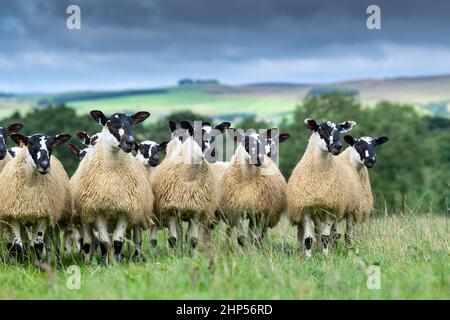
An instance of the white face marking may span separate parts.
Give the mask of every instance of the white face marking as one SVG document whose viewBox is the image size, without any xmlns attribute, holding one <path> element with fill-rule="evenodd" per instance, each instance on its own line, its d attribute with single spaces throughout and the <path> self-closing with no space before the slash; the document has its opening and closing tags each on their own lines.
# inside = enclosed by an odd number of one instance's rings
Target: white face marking
<svg viewBox="0 0 450 320">
<path fill-rule="evenodd" d="M 47 141 L 46 137 L 41 137 L 40 140 L 40 150 L 44 150 L 48 151 L 47 148 L 46 141 Z M 41 157 L 41 151 L 38 151 L 37 155 L 37 159 L 40 159 Z"/>
<path fill-rule="evenodd" d="M 361 137 L 360 140 L 362 140 L 369 144 L 372 144 L 373 143 L 373 139 L 370 137 L 364 136 L 366 137 Z"/>
<path fill-rule="evenodd" d="M 119 119 L 119 116 L 116 114 L 114 117 L 118 119 Z"/>
<path fill-rule="evenodd" d="M 121 128 L 118 130 L 120 136 L 121 138 L 124 134 L 124 130 L 125 129 Z"/>
<path fill-rule="evenodd" d="M 204 126 L 203 128 L 207 134 L 210 134 L 212 130 L 212 127 L 210 126 Z"/>
<path fill-rule="evenodd" d="M 365 150 L 365 156 L 366 158 L 369 157 L 369 151 L 367 150 Z"/>
</svg>

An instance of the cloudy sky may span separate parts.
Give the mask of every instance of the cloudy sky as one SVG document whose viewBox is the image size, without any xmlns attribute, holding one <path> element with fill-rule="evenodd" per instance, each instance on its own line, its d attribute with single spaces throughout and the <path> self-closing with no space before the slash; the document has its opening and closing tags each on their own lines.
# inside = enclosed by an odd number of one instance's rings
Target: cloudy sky
<svg viewBox="0 0 450 320">
<path fill-rule="evenodd" d="M 102 0 L 0 0 L 0 92 L 58 92 L 68 90 L 95 89 L 142 88 L 169 85 L 184 77 L 220 79 L 223 83 L 286 82 L 304 83 L 337 81 L 352 79 L 441 74 L 450 72 L 450 1 L 446 0 L 325 0 L 122 0 L 118 1 Z M 369 4 L 378 4 L 381 8 L 381 30 L 368 30 L 366 26 L 366 10 Z M 66 25 L 66 9 L 72 3 L 81 7 L 81 30 L 67 30 Z"/>
</svg>

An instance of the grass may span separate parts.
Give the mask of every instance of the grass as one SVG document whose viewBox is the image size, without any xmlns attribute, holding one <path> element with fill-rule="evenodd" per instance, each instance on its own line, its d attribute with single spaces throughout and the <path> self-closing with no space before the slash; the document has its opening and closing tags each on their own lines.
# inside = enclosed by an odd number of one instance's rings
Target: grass
<svg viewBox="0 0 450 320">
<path fill-rule="evenodd" d="M 89 266 L 81 265 L 81 256 L 65 257 L 65 266 L 75 263 L 81 267 L 81 289 L 69 290 L 65 285 L 70 274 L 65 270 L 39 272 L 30 264 L 19 266 L 5 258 L 5 249 L 2 243 L 0 270 L 0 299 L 224 299 L 450 299 L 449 272 L 448 217 L 433 215 L 399 215 L 374 218 L 359 228 L 354 245 L 350 249 L 341 243 L 326 258 L 318 251 L 308 261 L 298 253 L 294 228 L 285 219 L 272 231 L 263 249 L 250 246 L 243 250 L 227 241 L 223 226 L 214 232 L 215 249 L 211 252 L 193 255 L 188 252 L 174 252 L 166 248 L 166 235 L 161 231 L 157 251 L 152 254 L 146 237 L 144 249 L 147 262 L 135 263 L 128 261 L 108 267 L 101 267 L 94 262 Z M 381 290 L 371 290 L 367 288 L 367 265 L 379 265 L 381 272 Z"/>
</svg>

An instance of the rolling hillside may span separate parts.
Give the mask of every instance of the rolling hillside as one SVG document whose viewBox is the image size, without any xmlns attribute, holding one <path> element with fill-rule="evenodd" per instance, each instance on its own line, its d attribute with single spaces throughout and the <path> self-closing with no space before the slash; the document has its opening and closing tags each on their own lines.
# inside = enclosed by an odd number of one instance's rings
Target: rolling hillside
<svg viewBox="0 0 450 320">
<path fill-rule="evenodd" d="M 88 91 L 49 95 L 36 95 L 22 96 L 0 95 L 0 118 L 18 110 L 24 112 L 33 106 L 43 107 L 50 103 L 65 103 L 83 113 L 95 108 L 101 109 L 106 112 L 123 111 L 133 111 L 139 109 L 150 110 L 155 118 L 177 110 L 192 109 L 199 113 L 230 120 L 246 115 L 257 114 L 260 118 L 268 120 L 277 120 L 291 113 L 296 104 L 300 103 L 308 93 L 325 92 L 336 90 L 357 94 L 364 104 L 372 105 L 381 100 L 385 100 L 415 104 L 428 112 L 435 113 L 446 116 L 450 116 L 450 75 L 440 76 L 405 78 L 398 78 L 378 80 L 364 80 L 316 85 L 312 84 L 268 83 L 240 85 L 235 86 L 212 83 L 179 85 L 174 87 L 136 90 L 110 91 L 94 92 Z"/>
</svg>

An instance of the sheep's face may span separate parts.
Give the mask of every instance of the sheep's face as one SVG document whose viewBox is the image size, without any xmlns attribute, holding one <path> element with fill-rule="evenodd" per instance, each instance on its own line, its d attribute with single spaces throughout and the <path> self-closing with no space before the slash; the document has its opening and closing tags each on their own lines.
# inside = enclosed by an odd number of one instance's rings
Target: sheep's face
<svg viewBox="0 0 450 320">
<path fill-rule="evenodd" d="M 41 134 L 36 134 L 27 137 L 20 134 L 14 134 L 10 136 L 14 142 L 20 146 L 26 146 L 28 151 L 27 156 L 27 162 L 31 164 L 39 173 L 44 174 L 48 173 L 50 170 L 50 160 L 53 149 L 55 147 L 65 143 L 70 140 L 71 136 L 66 134 L 62 134 L 54 136 L 49 136 Z"/>
<path fill-rule="evenodd" d="M 368 136 L 355 139 L 351 135 L 346 135 L 344 138 L 345 142 L 352 146 L 358 156 L 355 157 L 358 162 L 364 165 L 368 168 L 372 168 L 375 164 L 376 160 L 376 155 L 375 150 L 376 146 L 382 145 L 389 140 L 388 137 L 381 137 L 377 138 L 367 137 Z"/>
<path fill-rule="evenodd" d="M 135 149 L 137 152 L 136 158 L 145 166 L 156 167 L 160 163 L 159 156 L 159 152 L 166 149 L 168 142 L 164 142 L 160 144 L 153 141 L 145 141 L 140 144 L 136 144 Z"/>
<path fill-rule="evenodd" d="M 194 121 L 194 127 L 187 121 L 181 121 L 181 127 L 187 130 L 188 133 L 200 147 L 204 157 L 209 163 L 213 163 L 217 161 L 218 154 L 216 151 L 216 137 L 222 134 L 232 125 L 228 122 L 222 122 L 214 127 L 213 128 L 209 122 Z"/>
<path fill-rule="evenodd" d="M 77 157 L 80 161 L 83 160 L 87 153 L 89 148 L 85 148 L 81 150 L 79 148 L 72 144 L 68 144 L 67 147 L 71 153 Z"/>
<path fill-rule="evenodd" d="M 0 126 L 0 160 L 2 160 L 6 157 L 8 149 L 7 150 L 6 141 L 8 136 L 14 133 L 16 133 L 20 131 L 23 127 L 23 125 L 19 123 L 15 123 L 7 127 Z"/>
<path fill-rule="evenodd" d="M 353 121 L 347 121 L 342 123 L 336 124 L 330 121 L 324 122 L 318 125 L 315 120 L 311 119 L 305 119 L 305 124 L 313 133 L 317 134 L 319 139 L 317 139 L 318 147 L 325 151 L 327 151 L 334 155 L 337 155 L 341 152 L 342 146 L 340 139 L 340 132 L 344 133 L 350 131 L 357 123 Z"/>
<path fill-rule="evenodd" d="M 106 117 L 101 111 L 95 110 L 90 112 L 93 119 L 103 126 L 102 137 L 107 144 L 114 148 L 119 148 L 128 153 L 134 149 L 135 141 L 133 134 L 132 125 L 140 123 L 149 117 L 151 113 L 145 112 L 138 112 L 131 116 L 121 113 L 116 113 L 109 117 Z"/>
<path fill-rule="evenodd" d="M 169 120 L 168 123 L 169 129 L 171 133 L 171 140 L 174 144 L 174 148 L 176 148 L 182 145 L 186 140 L 189 136 L 189 134 L 187 130 L 182 128 L 177 128 L 176 123 L 173 121 Z"/>
</svg>

